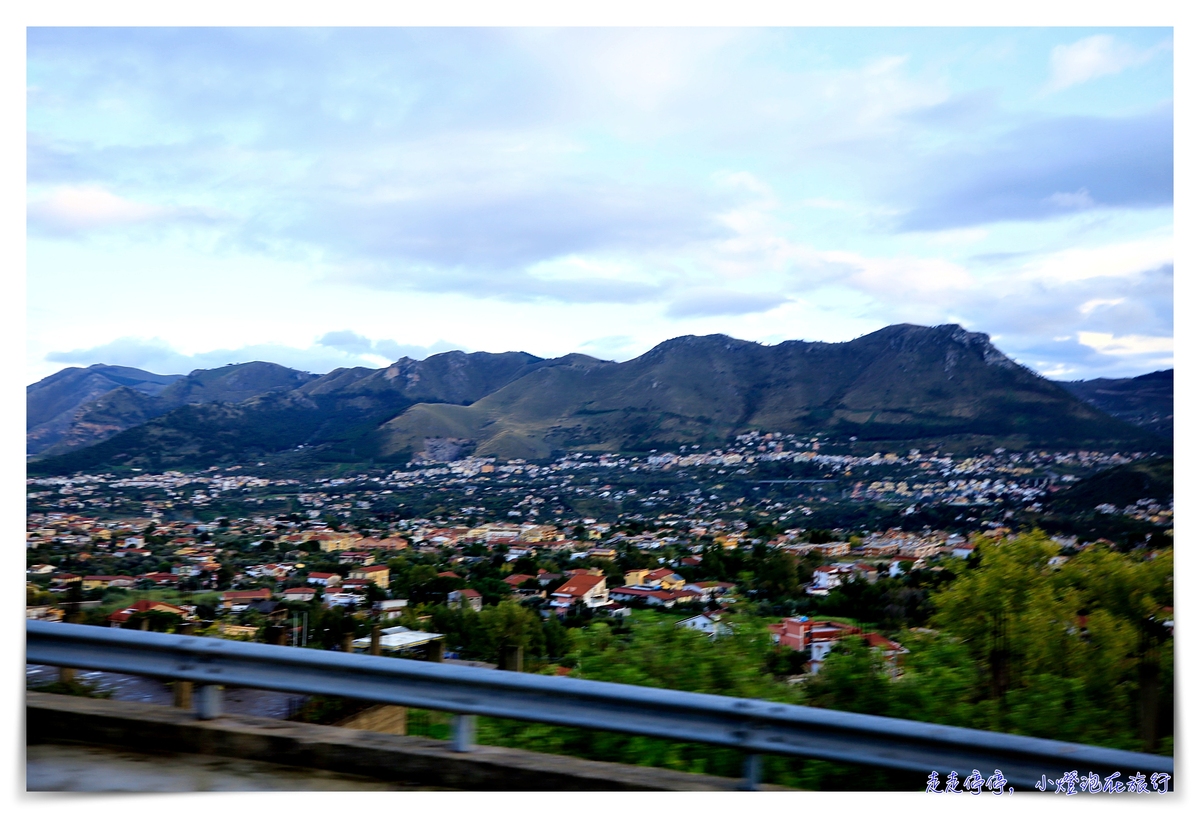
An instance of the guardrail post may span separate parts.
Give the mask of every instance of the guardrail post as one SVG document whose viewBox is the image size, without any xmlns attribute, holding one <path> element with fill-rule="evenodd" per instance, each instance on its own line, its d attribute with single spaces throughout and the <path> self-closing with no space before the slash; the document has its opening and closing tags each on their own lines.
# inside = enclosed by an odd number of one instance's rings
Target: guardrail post
<svg viewBox="0 0 1200 818">
<path fill-rule="evenodd" d="M 761 778 L 761 755 L 754 753 L 750 753 L 745 755 L 744 764 L 744 777 L 739 789 L 746 791 L 754 791 L 759 789 L 759 785 Z"/>
<path fill-rule="evenodd" d="M 369 653 L 373 656 L 377 656 L 381 655 L 381 627 L 377 624 L 373 624 L 370 636 L 370 648 Z"/>
<path fill-rule="evenodd" d="M 455 752 L 465 753 L 473 750 L 475 735 L 475 715 L 456 714 L 453 721 L 452 748 Z"/>
<path fill-rule="evenodd" d="M 195 701 L 197 717 L 202 720 L 216 719 L 222 715 L 222 691 L 218 685 L 211 684 L 207 685 L 200 685 L 196 691 Z"/>
<path fill-rule="evenodd" d="M 191 681 L 175 680 L 173 684 L 174 706 L 183 709 L 191 709 L 193 705 L 193 697 L 194 685 Z M 179 625 L 176 632 L 182 635 L 193 635 L 196 627 L 195 622 L 184 622 Z"/>
</svg>

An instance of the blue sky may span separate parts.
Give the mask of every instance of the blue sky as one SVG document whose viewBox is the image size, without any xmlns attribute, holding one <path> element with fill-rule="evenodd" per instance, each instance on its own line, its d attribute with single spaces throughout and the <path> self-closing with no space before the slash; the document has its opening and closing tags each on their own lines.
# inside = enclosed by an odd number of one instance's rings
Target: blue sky
<svg viewBox="0 0 1200 818">
<path fill-rule="evenodd" d="M 71 365 L 112 363 L 171 373 L 257 358 L 317 372 L 452 349 L 588 354 L 624 361 L 675 335 L 721 333 L 770 344 L 789 339 L 844 341 L 893 323 L 955 323 L 990 334 L 1002 351 L 1040 372 L 1061 379 L 1129 376 L 1173 365 L 1173 41 L 1171 29 L 746 29 L 31 29 L 27 45 L 27 381 Z"/>
</svg>

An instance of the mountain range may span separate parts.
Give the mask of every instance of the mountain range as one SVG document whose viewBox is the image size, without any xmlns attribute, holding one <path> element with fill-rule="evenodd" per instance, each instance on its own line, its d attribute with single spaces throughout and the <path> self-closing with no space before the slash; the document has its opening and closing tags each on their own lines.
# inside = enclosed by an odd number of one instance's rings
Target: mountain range
<svg viewBox="0 0 1200 818">
<path fill-rule="evenodd" d="M 1152 431 L 1173 440 L 1173 369 L 1153 372 L 1133 378 L 1117 379 L 1097 379 L 1061 383 L 1063 387 L 1077 397 L 1111 415 Z"/>
<path fill-rule="evenodd" d="M 1163 373 L 1093 387 L 1052 382 L 1010 360 L 983 335 L 952 325 L 926 327 L 898 324 L 844 343 L 790 341 L 768 346 L 720 335 L 676 337 L 629 361 L 618 363 L 575 354 L 547 360 L 525 353 L 443 352 L 420 361 L 404 358 L 383 369 L 349 368 L 318 376 L 259 361 L 171 377 L 104 365 L 64 370 L 27 388 L 30 473 L 47 474 L 114 468 L 192 468 L 265 457 L 281 464 L 404 463 L 416 456 L 443 461 L 467 453 L 539 460 L 567 450 L 644 451 L 690 445 L 720 446 L 732 435 L 748 429 L 803 434 L 825 432 L 872 446 L 931 445 L 954 449 L 1053 447 L 1171 449 L 1163 429 Z"/>
</svg>

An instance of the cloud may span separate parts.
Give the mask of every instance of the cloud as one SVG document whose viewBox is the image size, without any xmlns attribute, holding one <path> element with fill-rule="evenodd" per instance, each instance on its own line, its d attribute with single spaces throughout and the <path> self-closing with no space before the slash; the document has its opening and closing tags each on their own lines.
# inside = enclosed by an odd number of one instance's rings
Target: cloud
<svg viewBox="0 0 1200 818">
<path fill-rule="evenodd" d="M 537 297 L 578 301 L 591 299 L 621 301 L 649 296 L 655 288 L 579 280 L 566 285 L 523 274 L 534 265 L 571 255 L 636 255 L 729 236 L 731 232 L 716 220 L 721 201 L 702 190 L 615 184 L 591 179 L 540 179 L 514 185 L 502 179 L 484 179 L 462 189 L 446 182 L 383 201 L 357 196 L 324 201 L 291 231 L 297 240 L 316 242 L 352 263 L 376 264 L 374 271 L 358 283 L 438 291 L 457 289 L 490 296 Z"/>
<path fill-rule="evenodd" d="M 1079 343 L 1106 354 L 1121 356 L 1172 353 L 1174 346 L 1174 337 L 1154 337 L 1138 335 L 1115 336 L 1111 333 L 1089 332 L 1078 332 Z"/>
<path fill-rule="evenodd" d="M 764 312 L 775 308 L 791 300 L 785 296 L 773 294 L 747 293 L 718 289 L 699 289 L 691 292 L 673 301 L 666 310 L 666 316 L 674 318 L 682 318 L 748 314 Z"/>
<path fill-rule="evenodd" d="M 208 222 L 218 218 L 217 214 L 198 208 L 165 207 L 143 203 L 116 195 L 99 185 L 60 186 L 48 194 L 30 202 L 27 209 L 28 224 L 32 230 L 53 234 L 65 235 L 105 229 L 166 222 L 197 221 Z"/>
<path fill-rule="evenodd" d="M 390 340 L 373 341 L 349 331 L 326 333 L 316 344 L 305 349 L 278 344 L 252 344 L 233 349 L 220 349 L 190 354 L 181 353 L 162 338 L 122 337 L 92 348 L 50 352 L 44 357 L 51 362 L 88 366 L 98 363 L 133 367 L 162 374 L 185 374 L 197 369 L 209 369 L 236 363 L 265 361 L 309 372 L 324 373 L 340 367 L 358 367 L 379 368 L 406 356 L 421 359 L 440 352 L 464 348 L 440 341 L 428 346 L 398 344 Z"/>
<path fill-rule="evenodd" d="M 389 339 L 375 341 L 350 330 L 327 332 L 317 341 L 317 345 L 334 349 L 353 355 L 372 355 L 385 358 L 391 363 L 404 357 L 420 360 L 433 354 L 455 350 L 471 351 L 460 345 L 453 345 L 441 340 L 427 346 L 401 344 Z"/>
<path fill-rule="evenodd" d="M 1139 50 L 1117 41 L 1110 35 L 1094 35 L 1068 45 L 1058 45 L 1053 48 L 1050 59 L 1051 76 L 1045 90 L 1051 93 L 1104 76 L 1117 74 L 1129 68 L 1149 61 L 1161 50 L 1170 48 L 1170 43 L 1165 43 L 1143 50 Z"/>
<path fill-rule="evenodd" d="M 1034 221 L 1060 217 L 1066 213 L 1097 208 L 1149 208 L 1173 205 L 1173 113 L 1170 108 L 1142 115 L 1114 118 L 1074 116 L 1043 120 L 1014 129 L 993 146 L 972 152 L 948 150 L 930 158 L 920 170 L 920 179 L 907 179 L 905 188 L 920 191 L 914 204 L 897 224 L 902 231 L 925 231 L 1017 220 Z"/>
</svg>

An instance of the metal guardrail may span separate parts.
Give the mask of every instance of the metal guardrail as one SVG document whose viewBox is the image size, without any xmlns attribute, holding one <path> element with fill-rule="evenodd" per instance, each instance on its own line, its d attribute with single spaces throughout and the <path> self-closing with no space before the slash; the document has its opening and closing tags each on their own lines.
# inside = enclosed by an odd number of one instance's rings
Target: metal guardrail
<svg viewBox="0 0 1200 818">
<path fill-rule="evenodd" d="M 756 785 L 760 754 L 788 755 L 909 771 L 967 774 L 975 768 L 986 778 L 999 769 L 1011 784 L 1030 788 L 1044 776 L 1051 781 L 1072 770 L 1106 776 L 1113 772 L 1174 775 L 1173 759 L 1148 754 L 913 721 L 747 699 L 383 657 L 80 625 L 27 621 L 26 662 L 188 681 L 197 684 L 196 707 L 200 719 L 220 716 L 220 686 L 236 686 L 306 694 L 329 695 L 455 713 L 454 748 L 465 753 L 473 744 L 474 716 L 488 716 L 735 748 L 747 753 L 747 786 Z"/>
</svg>

